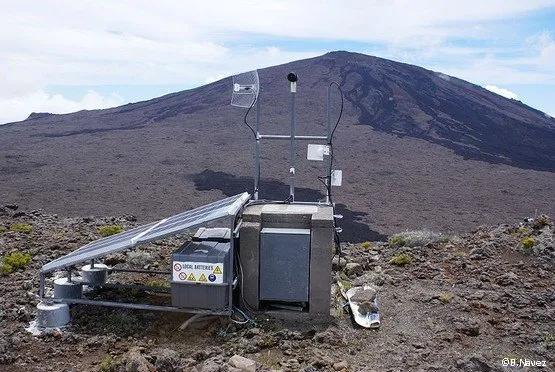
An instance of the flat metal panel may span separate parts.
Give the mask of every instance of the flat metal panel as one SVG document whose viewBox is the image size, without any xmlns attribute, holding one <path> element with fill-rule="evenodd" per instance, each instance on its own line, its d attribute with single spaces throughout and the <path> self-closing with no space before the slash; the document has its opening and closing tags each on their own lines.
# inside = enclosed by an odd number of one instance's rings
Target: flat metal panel
<svg viewBox="0 0 555 372">
<path fill-rule="evenodd" d="M 60 269 L 127 249 L 146 243 L 184 232 L 199 225 L 226 217 L 233 216 L 237 213 L 250 198 L 250 194 L 245 192 L 186 212 L 115 235 L 94 241 L 67 255 L 45 264 L 42 268 L 41 272 L 48 272 Z"/>
<path fill-rule="evenodd" d="M 308 302 L 309 294 L 310 241 L 310 229 L 282 229 L 266 228 L 261 230 L 260 241 L 260 271 L 259 296 L 260 300 L 294 302 Z"/>
<path fill-rule="evenodd" d="M 200 227 L 192 238 L 193 241 L 210 241 L 225 242 L 230 241 L 231 235 L 231 230 L 228 228 L 212 228 Z"/>
<path fill-rule="evenodd" d="M 117 252 L 133 246 L 131 239 L 136 236 L 151 228 L 155 223 L 146 225 L 111 236 L 94 241 L 65 256 L 61 257 L 42 266 L 42 272 L 47 272 L 56 270 L 82 262 L 94 259 L 105 255 L 112 252 Z"/>
</svg>

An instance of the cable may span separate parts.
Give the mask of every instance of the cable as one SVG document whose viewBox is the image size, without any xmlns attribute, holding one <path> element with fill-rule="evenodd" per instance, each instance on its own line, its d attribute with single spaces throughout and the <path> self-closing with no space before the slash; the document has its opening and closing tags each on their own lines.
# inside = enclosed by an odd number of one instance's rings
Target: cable
<svg viewBox="0 0 555 372">
<path fill-rule="evenodd" d="M 263 312 L 255 310 L 247 301 L 244 296 L 244 282 L 243 278 L 244 278 L 243 270 L 241 262 L 239 253 L 236 250 L 236 253 L 237 261 L 239 265 L 240 277 L 241 277 L 240 284 L 241 288 L 240 289 L 240 297 L 241 305 L 244 305 L 249 313 L 256 315 L 263 313 Z"/>
<path fill-rule="evenodd" d="M 328 143 L 329 148 L 330 158 L 329 166 L 327 174 L 325 177 L 318 177 L 319 180 L 324 183 L 326 188 L 329 201 L 332 206 L 333 210 L 333 214 L 335 215 L 335 206 L 332 199 L 331 186 L 331 176 L 333 169 L 333 162 L 334 158 L 333 149 L 333 137 L 336 130 L 342 117 L 344 106 L 344 96 L 340 86 L 337 82 L 331 82 L 329 86 L 336 85 L 340 93 L 341 98 L 341 102 L 340 111 L 335 125 L 330 135 Z M 339 233 L 335 228 L 335 216 L 334 218 L 334 235 L 335 251 L 334 256 L 338 255 L 340 261 L 342 256 Z M 322 181 L 325 178 L 327 182 Z"/>
<path fill-rule="evenodd" d="M 230 320 L 235 323 L 238 324 L 242 324 L 255 323 L 255 321 L 238 308 L 236 306 L 232 306 L 232 315 L 230 316 Z M 236 312 L 240 314 L 244 319 L 245 320 L 238 320 L 233 318 Z"/>
<path fill-rule="evenodd" d="M 331 144 L 333 136 L 342 116 L 343 111 L 344 107 L 344 98 L 343 93 L 340 86 L 337 82 L 331 82 L 329 86 L 336 85 L 340 93 L 341 97 L 341 103 L 340 112 L 337 121 L 333 130 L 330 136 L 329 144 Z"/>
<path fill-rule="evenodd" d="M 251 131 L 256 139 L 257 139 L 257 135 L 254 129 L 248 123 L 247 119 L 248 115 L 255 104 L 257 100 L 257 98 L 255 98 L 253 102 L 246 112 L 245 116 L 244 117 L 244 123 Z"/>
<path fill-rule="evenodd" d="M 330 159 L 328 171 L 326 177 L 328 180 L 326 187 L 329 198 L 330 203 L 333 205 L 331 190 L 331 176 L 333 168 L 333 162 L 334 158 L 333 151 L 333 137 L 342 117 L 343 112 L 344 108 L 344 96 L 340 86 L 337 82 L 332 82 L 328 85 L 331 87 L 333 85 L 337 86 L 340 93 L 341 101 L 340 111 L 337 120 L 328 140 L 328 145 L 330 149 Z"/>
<path fill-rule="evenodd" d="M 244 124 L 250 129 L 253 134 L 256 141 L 259 141 L 258 136 L 254 129 L 249 124 L 247 120 L 248 115 L 256 103 L 258 98 L 256 96 L 252 103 L 246 112 L 245 116 L 244 117 Z M 259 191 L 260 173 L 260 162 L 258 162 L 256 171 L 259 176 L 258 183 L 257 182 L 256 187 L 254 190 L 254 195 L 257 195 Z"/>
</svg>

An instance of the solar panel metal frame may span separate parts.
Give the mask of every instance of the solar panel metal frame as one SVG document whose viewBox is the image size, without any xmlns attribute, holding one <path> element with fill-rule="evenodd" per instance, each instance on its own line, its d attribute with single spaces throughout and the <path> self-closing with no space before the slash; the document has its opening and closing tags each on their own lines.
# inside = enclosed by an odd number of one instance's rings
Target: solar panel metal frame
<svg viewBox="0 0 555 372">
<path fill-rule="evenodd" d="M 111 236 L 94 241 L 64 256 L 45 264 L 41 269 L 41 273 L 46 273 L 72 266 L 76 264 L 135 247 L 138 245 L 161 239 L 184 232 L 199 225 L 227 217 L 236 215 L 239 210 L 250 198 L 250 194 L 245 192 L 176 215 Z"/>
</svg>

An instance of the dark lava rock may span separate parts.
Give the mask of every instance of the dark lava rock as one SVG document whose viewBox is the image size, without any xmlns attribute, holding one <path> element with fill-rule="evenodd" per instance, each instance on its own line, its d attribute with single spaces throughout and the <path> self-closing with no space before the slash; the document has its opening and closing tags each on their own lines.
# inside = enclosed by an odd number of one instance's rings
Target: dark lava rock
<svg viewBox="0 0 555 372">
<path fill-rule="evenodd" d="M 479 357 L 473 356 L 472 357 L 466 358 L 462 360 L 457 360 L 456 365 L 457 369 L 461 371 L 468 372 L 482 372 L 497 371 L 501 371 L 501 369 L 492 366 Z"/>
<path fill-rule="evenodd" d="M 470 336 L 474 337 L 479 335 L 480 333 L 480 327 L 479 322 L 473 319 L 463 318 L 461 318 L 456 321 L 455 322 L 455 330 L 460 333 Z"/>
<path fill-rule="evenodd" d="M 505 286 L 516 284 L 519 279 L 518 275 L 517 275 L 513 272 L 509 272 L 504 274 L 503 274 L 495 278 L 495 282 L 500 285 Z"/>
<path fill-rule="evenodd" d="M 156 349 L 151 352 L 151 354 L 155 359 L 155 366 L 158 371 L 177 372 L 183 371 L 183 367 L 181 366 L 181 362 L 179 354 L 175 351 L 170 349 L 164 348 Z"/>
</svg>

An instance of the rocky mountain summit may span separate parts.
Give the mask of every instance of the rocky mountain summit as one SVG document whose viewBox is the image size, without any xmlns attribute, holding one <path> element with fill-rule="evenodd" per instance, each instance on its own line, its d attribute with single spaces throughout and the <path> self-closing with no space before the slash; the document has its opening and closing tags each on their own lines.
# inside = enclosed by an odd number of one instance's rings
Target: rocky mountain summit
<svg viewBox="0 0 555 372">
<path fill-rule="evenodd" d="M 546 216 L 527 219 L 520 223 L 478 227 L 474 231 L 456 236 L 443 235 L 428 231 L 404 232 L 390 236 L 386 242 L 343 243 L 341 258 L 333 258 L 331 316 L 314 317 L 306 314 L 276 312 L 253 314 L 251 323 L 239 325 L 226 318 L 210 319 L 180 331 L 179 327 L 188 315 L 80 305 L 72 307 L 72 323 L 64 328 L 34 335 L 26 330 L 35 317 L 35 307 L 38 302 L 38 271 L 42 265 L 99 237 L 103 226 L 120 226 L 126 230 L 138 224 L 133 216 L 63 218 L 38 210 L 28 212 L 19 210 L 16 205 L 0 206 L 0 250 L 2 269 L 0 290 L 0 371 L 271 371 L 519 371 L 536 362 L 545 362 L 547 370 L 555 370 L 555 264 L 554 223 Z M 378 291 L 381 327 L 375 331 L 357 327 L 346 310 L 339 288 L 369 284 Z M 175 237 L 107 257 L 107 264 L 167 269 L 171 252 L 187 237 Z M 155 294 L 132 290 L 104 290 L 90 295 L 140 301 Z M 131 281 L 153 283 L 155 278 L 130 277 Z"/>
</svg>

